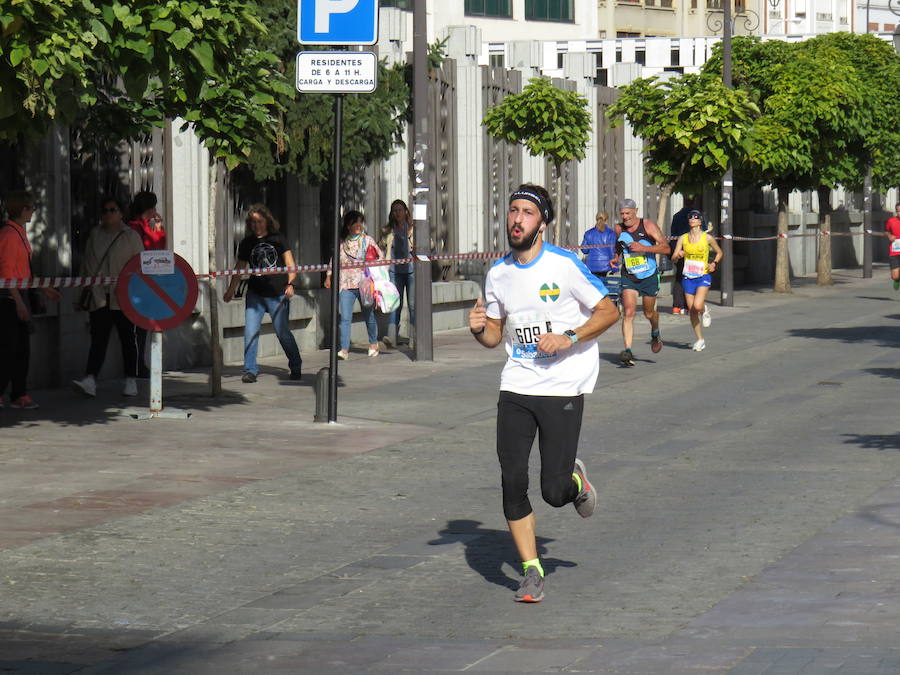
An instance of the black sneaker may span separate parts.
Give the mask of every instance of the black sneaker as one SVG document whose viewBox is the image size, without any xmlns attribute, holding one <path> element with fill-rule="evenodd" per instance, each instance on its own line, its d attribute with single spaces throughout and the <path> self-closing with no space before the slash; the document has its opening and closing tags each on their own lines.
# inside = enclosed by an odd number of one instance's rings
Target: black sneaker
<svg viewBox="0 0 900 675">
<path fill-rule="evenodd" d="M 302 376 L 301 374 L 301 370 L 297 369 L 299 370 L 294 370 L 290 372 L 289 380 L 300 380 Z"/>
<path fill-rule="evenodd" d="M 243 383 L 255 383 L 257 380 L 257 375 L 249 372 L 245 372 L 241 378 Z"/>
<path fill-rule="evenodd" d="M 541 601 L 544 597 L 543 586 L 544 588 L 544 580 L 537 568 L 533 566 L 529 566 L 515 596 L 515 602 L 521 602 L 536 603 Z"/>
<path fill-rule="evenodd" d="M 584 464 L 580 459 L 576 459 L 573 472 L 578 475 L 581 480 L 582 487 L 573 502 L 575 509 L 582 518 L 589 518 L 593 513 L 595 508 L 597 496 L 596 491 L 590 482 L 586 474 L 586 470 Z"/>
<path fill-rule="evenodd" d="M 634 358 L 631 349 L 624 349 L 620 354 L 620 359 L 623 365 L 628 366 L 634 366 L 635 364 Z"/>
</svg>

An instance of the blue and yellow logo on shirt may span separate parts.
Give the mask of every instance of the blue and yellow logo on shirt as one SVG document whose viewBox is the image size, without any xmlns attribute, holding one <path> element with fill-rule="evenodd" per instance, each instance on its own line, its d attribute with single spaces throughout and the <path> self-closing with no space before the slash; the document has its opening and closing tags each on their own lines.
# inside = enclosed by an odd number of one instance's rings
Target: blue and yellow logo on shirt
<svg viewBox="0 0 900 675">
<path fill-rule="evenodd" d="M 541 287 L 539 293 L 541 300 L 546 303 L 548 299 L 554 302 L 558 300 L 560 293 L 559 287 L 554 283 L 549 285 L 545 283 Z"/>
</svg>

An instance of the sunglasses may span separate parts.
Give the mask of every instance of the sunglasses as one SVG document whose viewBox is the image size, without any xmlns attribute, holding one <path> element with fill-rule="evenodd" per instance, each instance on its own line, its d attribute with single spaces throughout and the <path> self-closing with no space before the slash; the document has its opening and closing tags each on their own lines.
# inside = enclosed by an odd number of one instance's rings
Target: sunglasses
<svg viewBox="0 0 900 675">
<path fill-rule="evenodd" d="M 108 207 L 110 208 L 105 208 L 101 209 L 101 213 L 103 214 L 110 213 L 114 213 L 119 211 L 119 207 Z"/>
</svg>

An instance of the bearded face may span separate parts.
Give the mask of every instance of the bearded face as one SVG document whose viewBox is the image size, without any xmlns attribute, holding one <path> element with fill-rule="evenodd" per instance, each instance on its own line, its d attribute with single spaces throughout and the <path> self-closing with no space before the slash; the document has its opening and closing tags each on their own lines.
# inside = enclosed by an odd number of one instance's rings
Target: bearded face
<svg viewBox="0 0 900 675">
<path fill-rule="evenodd" d="M 533 202 L 523 199 L 517 199 L 510 204 L 507 217 L 507 237 L 510 248 L 515 251 L 527 251 L 532 247 L 538 236 L 543 223 L 539 208 Z"/>
</svg>

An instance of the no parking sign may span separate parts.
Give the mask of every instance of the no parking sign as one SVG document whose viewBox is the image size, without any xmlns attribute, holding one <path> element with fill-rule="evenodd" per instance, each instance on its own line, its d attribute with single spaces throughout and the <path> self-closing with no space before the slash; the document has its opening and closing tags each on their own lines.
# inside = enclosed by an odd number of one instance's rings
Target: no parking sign
<svg viewBox="0 0 900 675">
<path fill-rule="evenodd" d="M 198 287 L 196 277 L 190 265 L 181 257 L 170 251 L 147 251 L 135 256 L 126 263 L 119 275 L 116 291 L 118 302 L 126 316 L 135 324 L 148 330 L 163 331 L 178 325 L 187 319 L 195 308 L 198 295 Z"/>
</svg>

